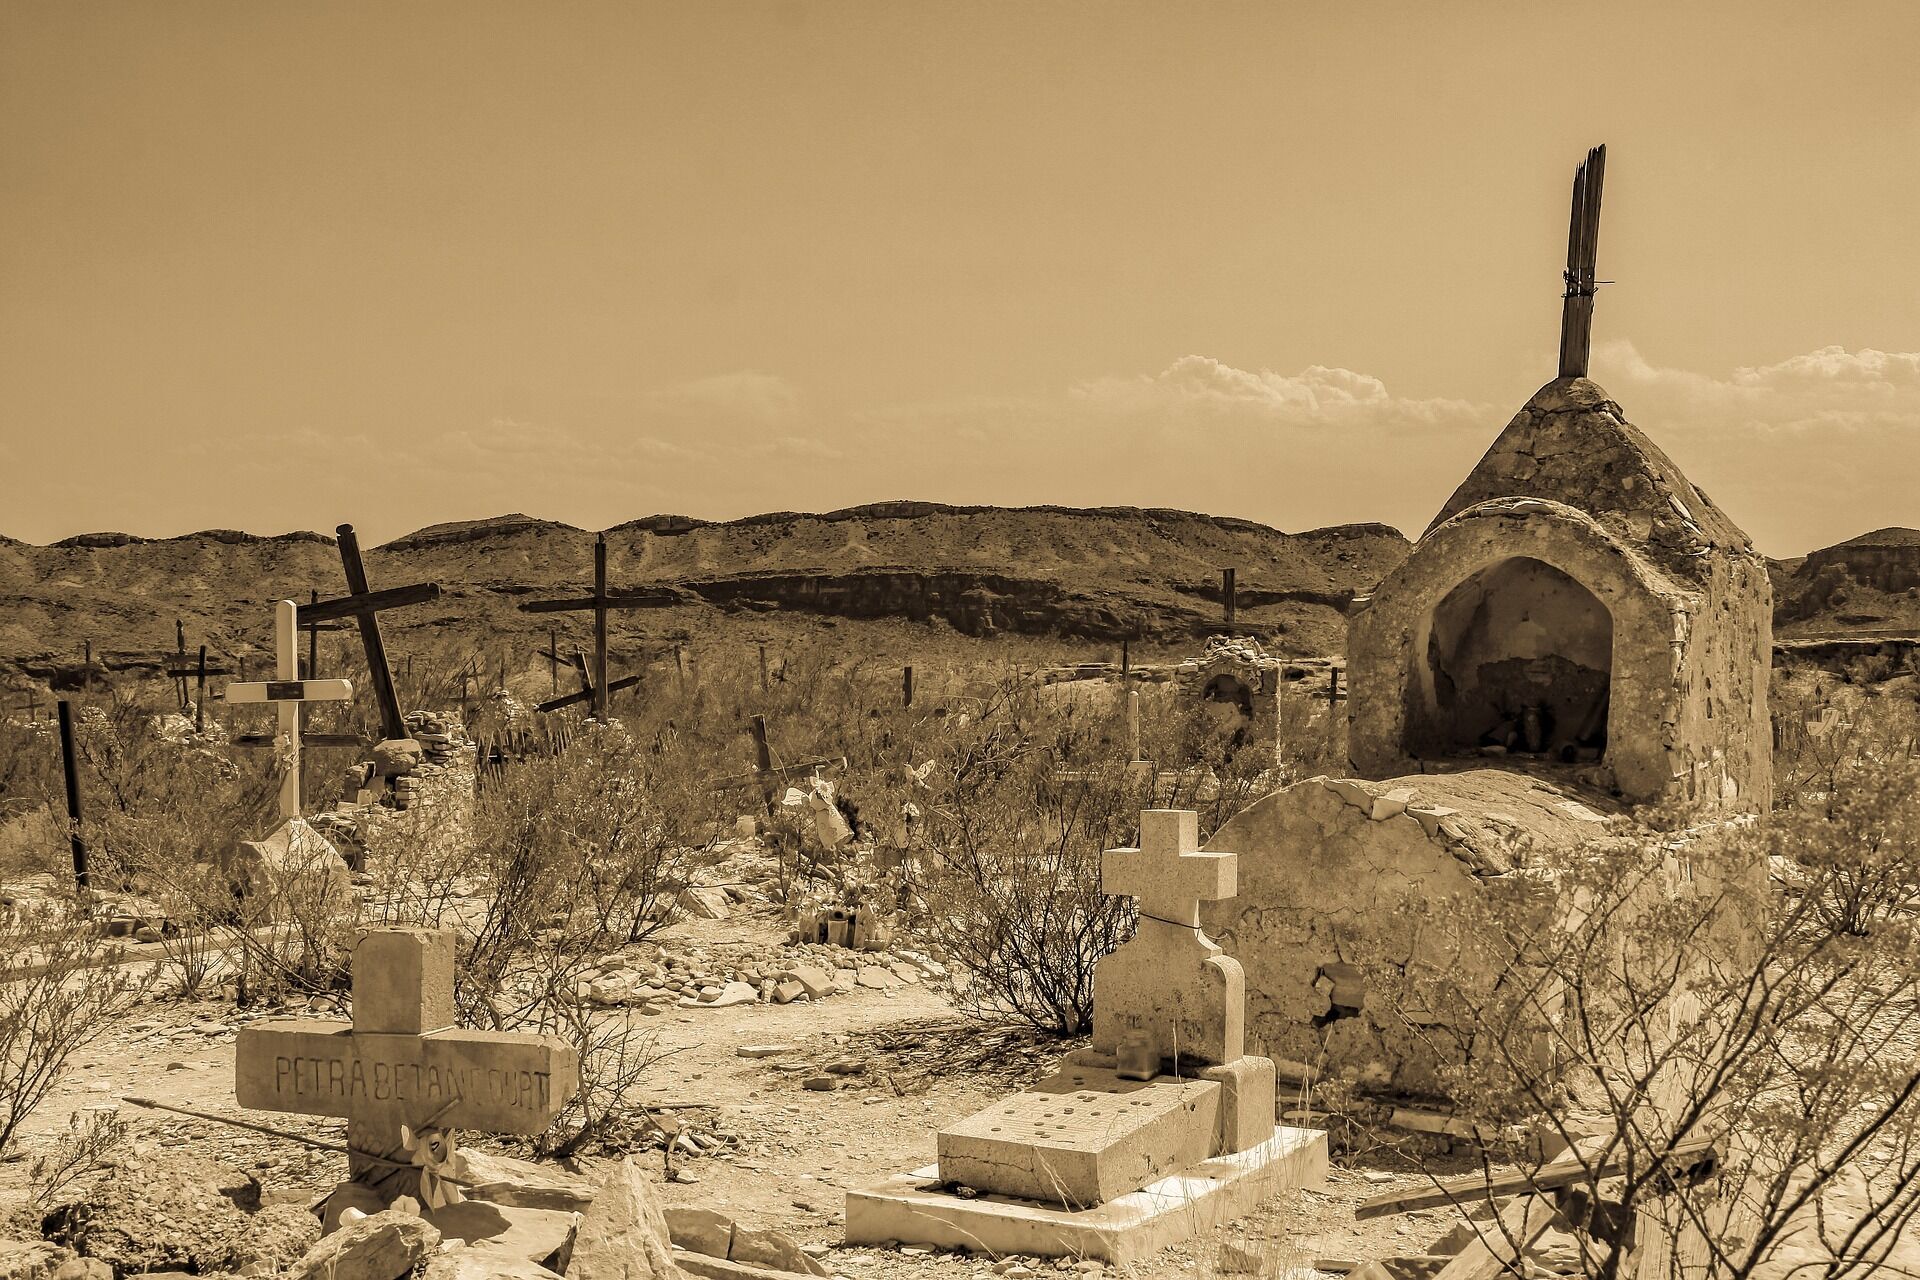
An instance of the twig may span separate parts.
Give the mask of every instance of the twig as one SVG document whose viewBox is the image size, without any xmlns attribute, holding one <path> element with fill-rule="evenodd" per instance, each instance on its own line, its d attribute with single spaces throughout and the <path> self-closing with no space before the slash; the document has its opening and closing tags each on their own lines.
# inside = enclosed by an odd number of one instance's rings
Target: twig
<svg viewBox="0 0 1920 1280">
<path fill-rule="evenodd" d="M 418 1165 L 396 1161 L 338 1143 L 248 1121 L 162 1103 L 146 1098 L 128 1095 L 122 1101 L 145 1108 L 170 1112 L 281 1138 L 316 1149 L 359 1158 L 395 1170 L 416 1170 Z M 472 1182 L 441 1174 L 439 1180 L 467 1188 L 476 1186 Z M 448 1109 L 444 1107 L 431 1120 L 436 1120 Z M 423 1129 L 431 1126 L 430 1120 Z"/>
</svg>

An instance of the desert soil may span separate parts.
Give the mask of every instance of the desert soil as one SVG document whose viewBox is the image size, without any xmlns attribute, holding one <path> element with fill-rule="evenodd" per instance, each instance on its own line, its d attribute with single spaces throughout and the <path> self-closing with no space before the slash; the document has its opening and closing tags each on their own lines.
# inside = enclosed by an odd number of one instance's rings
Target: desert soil
<svg viewBox="0 0 1920 1280">
<path fill-rule="evenodd" d="M 646 1022 L 670 1056 L 653 1068 L 640 1089 L 646 1103 L 699 1105 L 695 1129 L 731 1129 L 739 1142 L 712 1155 L 674 1158 L 672 1168 L 691 1180 L 662 1183 L 665 1203 L 712 1208 L 739 1221 L 831 1247 L 823 1262 L 846 1277 L 968 1277 L 992 1271 L 991 1257 L 843 1246 L 844 1190 L 935 1161 L 935 1132 L 1041 1073 L 1069 1045 L 1016 1035 L 1004 1041 L 960 1023 L 939 991 L 921 985 L 837 994 L 821 1002 L 674 1011 Z M 314 1117 L 244 1112 L 233 1101 L 234 1029 L 253 1016 L 285 1016 L 285 1010 L 237 1011 L 228 1003 L 155 1001 L 121 1022 L 81 1053 L 0 1170 L 0 1211 L 23 1202 L 33 1155 L 51 1146 L 76 1110 L 113 1105 L 130 1095 L 342 1141 L 344 1123 Z M 1130 1278 L 1213 1274 L 1222 1241 L 1236 1240 L 1285 1265 L 1306 1266 L 1316 1257 L 1361 1258 L 1420 1252 L 1457 1221 L 1450 1212 L 1416 1213 L 1356 1224 L 1350 1211 L 1357 1202 L 1393 1186 L 1421 1183 L 1408 1164 L 1339 1159 L 1326 1187 L 1280 1195 L 1246 1218 L 1116 1273 Z M 275 1198 L 321 1189 L 344 1175 L 344 1157 L 222 1125 L 120 1104 L 142 1141 L 209 1154 L 258 1179 Z M 777 945 L 785 936 L 774 925 L 737 919 L 676 924 L 663 941 Z M 864 1056 L 869 1068 L 837 1092 L 816 1092 L 801 1086 L 823 1063 Z M 788 1045 L 794 1051 L 771 1058 L 742 1058 L 735 1051 L 743 1045 Z M 984 1053 L 986 1063 L 942 1070 L 942 1064 Z M 648 1147 L 641 1158 L 664 1176 L 662 1152 Z"/>
</svg>

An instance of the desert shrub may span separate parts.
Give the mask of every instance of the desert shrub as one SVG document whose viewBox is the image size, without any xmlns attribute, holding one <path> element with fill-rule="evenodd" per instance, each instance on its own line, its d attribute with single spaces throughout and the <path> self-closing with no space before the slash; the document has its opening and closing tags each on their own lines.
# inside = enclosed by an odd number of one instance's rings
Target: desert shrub
<svg viewBox="0 0 1920 1280">
<path fill-rule="evenodd" d="M 1527 868 L 1413 912 L 1435 955 L 1460 959 L 1410 972 L 1370 971 L 1369 1003 L 1385 998 L 1451 1063 L 1441 1073 L 1458 1120 L 1489 1136 L 1531 1125 L 1579 1148 L 1584 1190 L 1637 1216 L 1653 1274 L 1745 1277 L 1814 1241 L 1838 1259 L 1818 1274 L 1867 1276 L 1920 1210 L 1920 1070 L 1909 1047 L 1920 1034 L 1920 829 L 1915 816 L 1916 762 L 1866 753 L 1837 762 L 1824 803 L 1713 828 L 1620 834 L 1576 850 L 1536 856 Z M 1663 1163 L 1683 1141 L 1703 1135 L 1720 1143 L 1719 1170 L 1702 1182 L 1675 1181 Z M 1847 1222 L 1820 1212 L 1821 1195 L 1846 1183 L 1863 1189 Z M 1588 1265 L 1593 1275 L 1624 1262 L 1625 1242 L 1604 1242 Z M 1603 1163 L 1623 1160 L 1614 1176 L 1602 1176 Z"/>
<path fill-rule="evenodd" d="M 1099 742 L 1111 729 L 1101 718 L 1051 706 L 1024 681 L 1010 676 L 935 745 L 924 804 L 924 851 L 928 862 L 920 933 L 965 968 L 970 980 L 958 994 L 963 1008 L 974 1016 L 1021 1019 L 1062 1036 L 1081 1033 L 1091 1027 L 1093 966 L 1128 936 L 1135 916 L 1132 900 L 1107 896 L 1100 889 L 1100 854 L 1135 839 L 1145 790 L 1121 750 Z"/>
<path fill-rule="evenodd" d="M 120 966 L 96 964 L 94 935 L 83 909 L 75 905 L 0 911 L 0 1153 L 4 1153 L 26 1119 L 55 1086 L 72 1056 L 102 1033 L 110 1022 L 139 1001 L 150 979 Z"/>
<path fill-rule="evenodd" d="M 130 1143 L 133 1126 L 113 1107 L 94 1107 L 75 1111 L 70 1115 L 67 1129 L 52 1148 L 34 1161 L 31 1170 L 33 1203 L 43 1208 L 53 1205 L 67 1187 L 105 1164 Z"/>
</svg>

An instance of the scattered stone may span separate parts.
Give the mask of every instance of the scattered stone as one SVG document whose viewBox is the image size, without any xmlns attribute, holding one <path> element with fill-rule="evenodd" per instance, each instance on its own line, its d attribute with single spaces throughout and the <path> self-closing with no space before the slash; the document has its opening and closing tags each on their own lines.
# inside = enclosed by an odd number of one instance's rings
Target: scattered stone
<svg viewBox="0 0 1920 1280">
<path fill-rule="evenodd" d="M 794 1046 L 782 1044 L 768 1044 L 764 1045 L 743 1045 L 736 1048 L 736 1056 L 751 1059 L 759 1059 L 773 1057 L 793 1051 Z"/>
<path fill-rule="evenodd" d="M 595 1185 L 595 1201 L 581 1221 L 567 1274 L 570 1280 L 671 1280 L 677 1273 L 672 1259 L 670 1234 L 656 1194 L 642 1169 L 628 1156 L 606 1171 Z"/>
<path fill-rule="evenodd" d="M 735 1224 L 728 1259 L 732 1261 L 805 1275 L 826 1276 L 831 1274 L 826 1267 L 803 1251 L 793 1239 L 776 1231 L 751 1229 Z"/>
<path fill-rule="evenodd" d="M 802 1082 L 803 1088 L 812 1091 L 830 1092 L 839 1090 L 842 1086 L 842 1081 L 839 1077 L 832 1075 L 817 1075 L 808 1077 Z"/>
<path fill-rule="evenodd" d="M 421 1218 L 388 1210 L 350 1222 L 320 1241 L 294 1264 L 290 1273 L 294 1280 L 399 1280 L 428 1258 L 441 1242 L 440 1232 Z"/>
<path fill-rule="evenodd" d="M 664 1213 L 672 1244 L 679 1248 L 717 1258 L 728 1258 L 735 1230 L 732 1220 L 712 1210 L 688 1207 L 666 1209 Z"/>
</svg>

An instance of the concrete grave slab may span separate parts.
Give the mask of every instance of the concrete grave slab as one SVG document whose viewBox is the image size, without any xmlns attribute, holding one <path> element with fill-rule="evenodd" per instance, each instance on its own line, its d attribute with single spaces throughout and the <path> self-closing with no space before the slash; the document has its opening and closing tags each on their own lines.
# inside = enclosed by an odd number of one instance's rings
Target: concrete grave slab
<svg viewBox="0 0 1920 1280">
<path fill-rule="evenodd" d="M 937 1166 L 929 1166 L 847 1193 L 846 1236 L 849 1245 L 909 1240 L 945 1248 L 962 1248 L 995 1255 L 1101 1258 L 1120 1266 L 1134 1262 L 1245 1214 L 1285 1189 L 1323 1186 L 1328 1170 L 1327 1139 L 1323 1131 L 1283 1127 L 1252 1150 L 1206 1159 L 1181 1172 L 1090 1209 L 1074 1210 L 999 1195 L 964 1199 L 946 1189 Z"/>
</svg>

